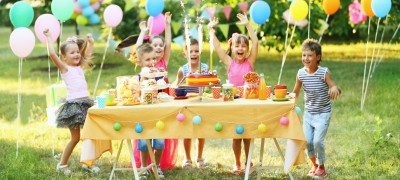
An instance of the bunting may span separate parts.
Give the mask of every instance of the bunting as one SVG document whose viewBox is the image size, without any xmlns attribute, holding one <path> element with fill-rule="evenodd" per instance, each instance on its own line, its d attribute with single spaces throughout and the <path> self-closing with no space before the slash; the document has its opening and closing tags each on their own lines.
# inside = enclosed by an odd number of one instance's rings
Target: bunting
<svg viewBox="0 0 400 180">
<path fill-rule="evenodd" d="M 238 3 L 238 5 L 242 11 L 243 13 L 247 14 L 248 8 L 248 2 L 242 2 Z"/>
<path fill-rule="evenodd" d="M 180 27 L 180 23 L 175 21 L 172 21 L 171 24 L 173 32 L 174 35 L 178 34 Z"/>
<path fill-rule="evenodd" d="M 210 19 L 213 19 L 216 11 L 216 7 L 210 7 L 206 8 L 206 9 Z"/>
<path fill-rule="evenodd" d="M 182 48 L 183 48 L 184 42 L 184 40 L 183 35 L 181 35 L 176 37 L 172 40 L 177 44 Z"/>
<path fill-rule="evenodd" d="M 228 5 L 229 6 L 223 6 L 222 9 L 227 20 L 231 19 L 230 18 L 230 14 L 232 10 L 232 7 Z"/>
<path fill-rule="evenodd" d="M 230 24 L 221 24 L 217 26 L 220 28 L 220 29 L 225 38 L 228 39 L 229 25 Z"/>
</svg>

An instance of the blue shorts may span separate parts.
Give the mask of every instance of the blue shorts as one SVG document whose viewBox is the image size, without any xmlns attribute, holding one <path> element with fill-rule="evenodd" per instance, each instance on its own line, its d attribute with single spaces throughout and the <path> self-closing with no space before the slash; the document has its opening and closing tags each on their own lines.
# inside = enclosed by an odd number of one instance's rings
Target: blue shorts
<svg viewBox="0 0 400 180">
<path fill-rule="evenodd" d="M 153 148 L 159 150 L 165 149 L 164 148 L 165 146 L 164 139 L 150 139 L 150 143 Z M 147 152 L 148 150 L 147 143 L 146 145 L 146 140 L 144 139 L 139 139 L 138 142 L 137 150 L 142 151 L 143 151 Z"/>
</svg>

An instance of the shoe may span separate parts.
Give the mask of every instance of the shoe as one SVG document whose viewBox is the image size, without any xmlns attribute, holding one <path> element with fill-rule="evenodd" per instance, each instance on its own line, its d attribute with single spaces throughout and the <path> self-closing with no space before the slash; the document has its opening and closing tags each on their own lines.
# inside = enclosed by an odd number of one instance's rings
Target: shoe
<svg viewBox="0 0 400 180">
<path fill-rule="evenodd" d="M 94 166 L 94 165 L 90 167 L 86 165 L 82 165 L 82 168 L 90 172 L 90 173 L 97 174 L 100 170 L 100 168 L 96 166 Z"/>
<path fill-rule="evenodd" d="M 147 169 L 146 171 L 142 172 L 140 175 L 139 179 L 147 179 L 149 177 L 150 173 Z"/>
<path fill-rule="evenodd" d="M 159 178 L 164 178 L 164 175 L 162 171 L 160 166 L 158 165 L 157 164 L 157 169 Z"/>
<path fill-rule="evenodd" d="M 72 172 L 68 167 L 68 165 L 60 165 L 60 163 L 58 163 L 56 167 L 56 171 L 60 172 L 61 171 L 65 174 L 63 175 L 68 175 L 72 174 Z"/>
<path fill-rule="evenodd" d="M 192 161 L 190 160 L 185 160 L 182 165 L 183 170 L 184 169 L 188 169 L 192 168 Z"/>
<path fill-rule="evenodd" d="M 307 176 L 309 177 L 313 177 L 315 173 L 315 171 L 316 171 L 318 166 L 313 166 L 311 170 L 308 172 Z"/>
<path fill-rule="evenodd" d="M 325 178 L 323 177 L 327 176 L 326 170 L 324 169 L 322 169 L 318 168 L 315 172 L 313 178 L 317 179 L 321 178 Z"/>
<path fill-rule="evenodd" d="M 242 171 L 240 166 L 237 166 L 235 163 L 233 166 L 232 172 L 234 176 L 238 176 L 242 173 L 244 172 Z"/>
<path fill-rule="evenodd" d="M 249 175 L 253 173 L 253 172 L 258 168 L 254 166 L 252 162 L 250 162 L 250 164 Z M 245 173 L 246 169 L 243 169 L 243 173 Z M 245 167 L 247 167 L 247 161 L 245 164 Z"/>
<path fill-rule="evenodd" d="M 205 159 L 203 158 L 199 158 L 195 161 L 197 162 L 197 167 L 200 168 L 205 168 L 206 166 Z"/>
</svg>

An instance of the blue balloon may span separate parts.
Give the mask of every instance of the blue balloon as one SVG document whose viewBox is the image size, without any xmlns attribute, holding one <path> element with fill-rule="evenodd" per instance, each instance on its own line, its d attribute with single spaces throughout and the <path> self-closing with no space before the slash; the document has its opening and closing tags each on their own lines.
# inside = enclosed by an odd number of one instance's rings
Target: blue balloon
<svg viewBox="0 0 400 180">
<path fill-rule="evenodd" d="M 271 11 L 270 7 L 267 2 L 263 1 L 255 1 L 251 6 L 249 12 L 250 10 L 250 18 L 257 24 L 264 24 L 267 20 L 269 17 L 271 13 Z"/>
<path fill-rule="evenodd" d="M 298 115 L 301 114 L 301 108 L 297 106 L 295 108 L 296 115 L 297 113 Z"/>
<path fill-rule="evenodd" d="M 382 18 L 386 16 L 389 12 L 391 8 L 392 4 L 391 0 L 372 0 L 371 5 L 372 10 L 376 16 Z"/>
<path fill-rule="evenodd" d="M 91 25 L 94 25 L 99 23 L 100 21 L 100 17 L 96 14 L 91 14 L 93 15 L 89 16 L 88 20 Z"/>
<path fill-rule="evenodd" d="M 83 9 L 82 10 L 81 14 L 86 17 L 89 17 L 94 14 L 94 9 L 90 6 L 88 6 Z"/>
<path fill-rule="evenodd" d="M 201 122 L 201 117 L 199 116 L 194 116 L 192 120 L 193 123 L 196 124 L 200 124 Z"/>
<path fill-rule="evenodd" d="M 244 127 L 239 125 L 239 126 L 236 127 L 236 133 L 239 134 L 243 134 L 244 132 Z"/>
<path fill-rule="evenodd" d="M 135 131 L 136 133 L 140 133 L 143 132 L 143 128 L 141 124 L 138 123 L 135 127 Z"/>
<path fill-rule="evenodd" d="M 147 12 L 149 15 L 154 17 L 159 15 L 163 11 L 164 7 L 164 0 L 147 0 L 145 6 L 145 8 Z"/>
<path fill-rule="evenodd" d="M 77 2 L 82 8 L 83 9 L 89 6 L 90 6 L 90 0 L 78 0 Z"/>
</svg>

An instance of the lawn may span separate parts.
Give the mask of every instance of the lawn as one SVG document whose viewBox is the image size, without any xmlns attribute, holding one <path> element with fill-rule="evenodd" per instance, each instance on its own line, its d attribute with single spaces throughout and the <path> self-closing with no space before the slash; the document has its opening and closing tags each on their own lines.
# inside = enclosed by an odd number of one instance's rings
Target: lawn
<svg viewBox="0 0 400 180">
<path fill-rule="evenodd" d="M 321 66 L 329 67 L 333 78 L 342 90 L 343 94 L 333 105 L 332 117 L 326 141 L 327 152 L 327 159 L 326 166 L 328 173 L 327 179 L 398 179 L 400 175 L 400 110 L 400 99 L 398 95 L 400 80 L 400 44 L 384 45 L 381 52 L 385 53 L 385 57 L 370 80 L 364 111 L 360 110 L 361 89 L 364 75 L 365 43 L 353 44 L 323 44 L 323 53 Z M 45 87 L 57 82 L 57 69 L 51 64 L 50 83 L 48 72 L 48 60 L 45 46 L 39 42 L 30 56 L 23 62 L 22 81 L 22 95 L 21 124 L 14 121 L 17 116 L 18 74 L 18 58 L 12 53 L 7 40 L 11 31 L 7 28 L 0 28 L 0 85 L 0 179 L 66 179 L 63 174 L 55 172 L 57 157 L 62 151 L 69 137 L 69 132 L 65 129 L 56 129 L 47 125 L 45 93 Z M 234 158 L 231 148 L 231 140 L 223 139 L 211 139 L 206 141 L 204 156 L 210 165 L 205 169 L 184 170 L 180 168 L 183 157 L 183 147 L 180 143 L 177 167 L 165 172 L 166 179 L 243 179 L 244 175 L 236 177 L 230 173 Z M 106 55 L 105 63 L 98 91 L 100 93 L 116 85 L 116 76 L 137 74 L 138 69 L 122 55 L 109 50 Z M 113 142 L 114 154 L 107 153 L 97 162 L 102 170 L 100 174 L 94 175 L 84 172 L 79 165 L 80 151 L 79 143 L 70 160 L 70 165 L 75 174 L 66 178 L 77 179 L 107 179 L 111 171 L 112 161 L 115 156 L 118 142 Z M 255 70 L 266 74 L 267 84 L 272 85 L 277 83 L 283 53 L 269 52 L 265 49 L 260 48 Z M 288 85 L 290 91 L 293 87 L 297 70 L 303 66 L 299 60 L 301 48 L 289 49 L 289 54 L 285 65 L 281 82 Z M 98 39 L 95 45 L 95 68 L 86 74 L 90 92 L 93 92 L 105 46 L 104 40 Z M 186 61 L 182 56 L 182 49 L 174 44 L 171 60 L 169 66 L 169 79 L 174 81 L 177 68 Z M 273 165 L 283 165 L 272 140 L 268 138 L 263 163 Z M 292 169 L 295 179 L 307 179 L 306 175 L 310 166 L 307 162 Z M 261 178 L 284 179 L 289 179 L 282 169 L 265 171 Z M 214 55 L 215 67 L 222 80 L 226 80 L 226 72 Z M 120 179 L 132 179 L 134 174 L 130 171 L 117 172 L 115 178 Z M 123 149 L 122 160 L 122 166 L 129 167 L 129 160 L 127 149 Z M 208 44 L 205 42 L 202 60 L 209 60 Z M 64 27 L 63 37 L 70 36 L 73 32 L 71 27 Z M 97 27 L 81 29 L 82 34 L 98 31 Z M 259 152 L 260 140 L 256 140 L 255 152 Z M 18 158 L 16 158 L 16 144 L 17 140 L 19 147 Z M 285 149 L 285 140 L 279 139 L 281 146 Z M 299 106 L 303 108 L 302 94 L 299 101 Z M 253 163 L 259 156 L 254 152 Z M 374 44 L 369 43 L 370 54 Z M 255 172 L 249 178 L 256 178 Z M 52 151 L 54 146 L 54 157 Z"/>
</svg>

